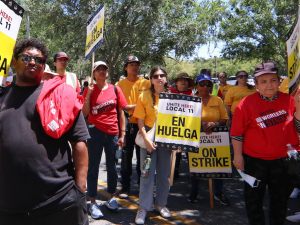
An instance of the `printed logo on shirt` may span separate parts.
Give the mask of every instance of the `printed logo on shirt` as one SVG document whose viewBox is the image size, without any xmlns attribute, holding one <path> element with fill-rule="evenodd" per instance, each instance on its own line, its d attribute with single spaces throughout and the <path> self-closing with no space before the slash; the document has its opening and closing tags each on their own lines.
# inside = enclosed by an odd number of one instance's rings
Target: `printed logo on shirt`
<svg viewBox="0 0 300 225">
<path fill-rule="evenodd" d="M 138 90 L 139 92 L 148 90 L 146 88 L 144 89 Z"/>
<path fill-rule="evenodd" d="M 210 106 L 210 108 L 218 108 L 220 106 L 217 105 L 213 105 L 215 106 Z"/>
<path fill-rule="evenodd" d="M 276 112 L 272 109 L 265 112 L 261 113 L 260 112 L 260 117 L 256 118 L 257 124 L 261 129 L 277 125 L 281 123 L 283 123 L 287 121 L 290 121 L 291 119 L 287 112 L 284 110 L 280 110 Z"/>
<path fill-rule="evenodd" d="M 93 106 L 92 109 L 92 113 L 93 115 L 102 113 L 112 110 L 114 107 L 115 109 L 115 102 L 113 100 L 109 100 L 109 101 L 99 104 L 100 103 L 96 103 L 96 106 Z"/>
</svg>

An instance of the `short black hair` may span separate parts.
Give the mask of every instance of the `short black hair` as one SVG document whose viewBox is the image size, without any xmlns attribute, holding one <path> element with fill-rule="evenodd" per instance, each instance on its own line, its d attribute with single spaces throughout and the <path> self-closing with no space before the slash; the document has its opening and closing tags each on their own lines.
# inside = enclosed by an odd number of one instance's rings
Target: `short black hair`
<svg viewBox="0 0 300 225">
<path fill-rule="evenodd" d="M 23 39 L 16 44 L 13 51 L 13 55 L 14 59 L 17 59 L 19 54 L 23 52 L 25 48 L 29 47 L 33 47 L 41 51 L 43 55 L 47 62 L 48 58 L 49 52 L 47 48 L 45 43 L 35 38 L 26 38 L 24 39 Z"/>
</svg>

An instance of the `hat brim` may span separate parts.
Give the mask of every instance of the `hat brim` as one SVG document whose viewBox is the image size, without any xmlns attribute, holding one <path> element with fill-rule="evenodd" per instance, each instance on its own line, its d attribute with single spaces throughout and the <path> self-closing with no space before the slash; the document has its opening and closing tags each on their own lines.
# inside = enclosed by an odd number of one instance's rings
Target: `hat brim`
<svg viewBox="0 0 300 225">
<path fill-rule="evenodd" d="M 65 58 L 69 60 L 70 60 L 70 58 L 65 56 L 60 56 L 62 57 L 56 57 L 56 59 Z"/>
<path fill-rule="evenodd" d="M 190 78 L 184 77 L 181 77 L 174 79 L 174 83 L 175 83 L 180 79 L 187 79 L 189 83 L 189 86 L 187 87 L 194 87 L 195 85 L 195 83 L 193 79 L 189 77 Z"/>
<path fill-rule="evenodd" d="M 277 76 L 278 72 L 276 71 L 262 71 L 260 72 L 259 72 L 255 74 L 254 73 L 254 77 L 256 77 L 266 74 L 276 74 Z"/>
</svg>

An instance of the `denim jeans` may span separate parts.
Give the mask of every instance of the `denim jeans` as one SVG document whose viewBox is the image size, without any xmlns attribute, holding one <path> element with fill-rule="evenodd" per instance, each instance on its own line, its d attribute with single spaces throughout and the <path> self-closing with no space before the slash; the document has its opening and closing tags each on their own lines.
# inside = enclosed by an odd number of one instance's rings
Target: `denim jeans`
<svg viewBox="0 0 300 225">
<path fill-rule="evenodd" d="M 97 196 L 97 190 L 99 167 L 100 163 L 103 149 L 104 148 L 106 159 L 107 178 L 108 190 L 107 188 L 108 193 L 112 194 L 116 193 L 117 181 L 118 177 L 117 175 L 115 154 L 118 147 L 117 143 L 119 136 L 117 135 L 109 135 L 95 127 L 89 128 L 91 139 L 88 139 L 88 143 L 89 163 L 87 179 L 87 189 L 89 197 L 94 198 Z"/>
<path fill-rule="evenodd" d="M 166 206 L 169 192 L 169 181 L 171 166 L 171 150 L 165 150 L 157 148 L 152 152 L 151 159 L 151 164 L 149 172 L 149 176 L 148 179 L 142 178 L 140 180 L 139 203 L 139 207 L 147 211 L 153 211 L 153 202 L 154 184 L 156 180 L 156 193 L 155 204 L 162 207 Z M 140 157 L 142 164 L 147 154 L 147 150 L 141 147 Z M 156 174 L 156 178 L 155 180 L 155 176 Z"/>
<path fill-rule="evenodd" d="M 122 155 L 121 172 L 120 170 L 121 175 L 121 179 L 122 189 L 129 189 L 130 187 L 130 183 L 131 179 L 130 178 L 132 174 L 132 161 L 134 149 L 135 146 L 136 152 L 136 157 L 137 161 L 136 170 L 138 175 L 138 179 L 137 183 L 139 184 L 140 176 L 141 172 L 140 171 L 140 148 L 139 146 L 135 144 L 135 140 L 137 133 L 139 129 L 137 124 L 131 123 L 129 128 L 126 132 L 126 145 L 123 149 Z M 130 132 L 131 127 L 133 130 L 133 132 Z"/>
</svg>

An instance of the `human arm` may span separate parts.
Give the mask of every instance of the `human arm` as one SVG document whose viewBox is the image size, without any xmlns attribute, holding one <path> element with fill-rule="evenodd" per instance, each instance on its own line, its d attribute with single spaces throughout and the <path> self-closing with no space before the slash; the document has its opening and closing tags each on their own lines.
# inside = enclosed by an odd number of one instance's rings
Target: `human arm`
<svg viewBox="0 0 300 225">
<path fill-rule="evenodd" d="M 148 152 L 151 153 L 155 150 L 157 146 L 150 140 L 147 138 L 146 133 L 145 125 L 144 120 L 140 119 L 138 119 L 138 124 L 139 130 L 145 142 L 146 146 Z"/>
<path fill-rule="evenodd" d="M 83 95 L 84 99 L 84 104 L 82 110 L 83 116 L 85 117 L 89 115 L 90 107 L 90 96 L 94 89 L 94 85 L 92 84 L 90 84 L 87 88 L 86 87 Z"/>
<path fill-rule="evenodd" d="M 75 171 L 75 183 L 80 190 L 85 194 L 87 177 L 88 163 L 88 155 L 87 146 L 85 141 L 80 141 L 78 142 L 70 142 L 72 147 L 73 154 L 72 154 Z"/>
<path fill-rule="evenodd" d="M 231 118 L 230 120 L 231 116 L 230 118 L 231 114 L 231 105 L 225 105 L 225 106 L 227 113 L 229 120 L 228 118 L 227 125 L 230 126 L 231 124 Z"/>
<path fill-rule="evenodd" d="M 123 147 L 124 145 L 124 140 L 126 131 L 125 128 L 125 117 L 124 112 L 122 108 L 117 109 L 119 110 L 119 127 L 121 128 L 119 132 L 120 132 L 119 134 L 119 138 L 117 142 L 118 144 L 119 145 Z"/>
<path fill-rule="evenodd" d="M 128 105 L 124 107 L 124 110 L 129 111 L 127 110 L 131 110 L 134 111 L 136 106 L 136 104 L 132 104 L 134 105 Z"/>
<path fill-rule="evenodd" d="M 234 151 L 234 158 L 233 163 L 236 168 L 236 169 L 240 170 L 244 170 L 244 159 L 242 153 L 243 146 L 243 142 L 242 141 L 234 140 L 236 139 L 231 139 L 232 141 L 232 143 Z"/>
</svg>

